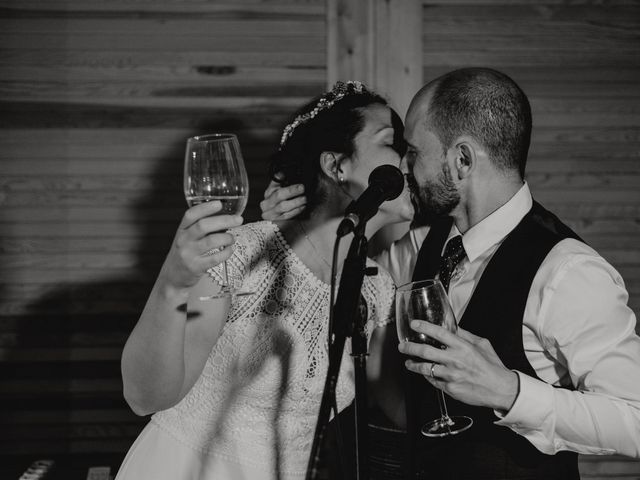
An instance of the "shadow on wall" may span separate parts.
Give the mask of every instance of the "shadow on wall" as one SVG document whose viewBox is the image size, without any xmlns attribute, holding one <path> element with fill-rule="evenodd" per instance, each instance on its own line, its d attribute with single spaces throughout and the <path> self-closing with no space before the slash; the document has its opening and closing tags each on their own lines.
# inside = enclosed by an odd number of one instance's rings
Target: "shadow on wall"
<svg viewBox="0 0 640 480">
<path fill-rule="evenodd" d="M 27 307 L 27 311 L 18 323 L 13 350 L 20 358 L 0 364 L 6 379 L 21 381 L 24 389 L 0 400 L 0 419 L 4 432 L 3 441 L 18 445 L 13 456 L 0 472 L 18 476 L 37 458 L 60 459 L 53 478 L 86 478 L 88 465 L 110 464 L 114 474 L 131 443 L 149 419 L 134 416 L 123 399 L 119 357 L 127 337 L 135 324 L 174 236 L 176 229 L 187 206 L 182 191 L 184 141 L 167 146 L 166 154 L 155 162 L 152 175 L 151 189 L 130 207 L 138 241 L 134 249 L 135 271 L 123 276 L 95 282 L 64 284 L 48 292 Z M 202 121 L 194 125 L 193 135 L 218 131 L 248 132 L 240 118 L 228 117 L 214 122 Z M 254 213 L 266 185 L 251 178 L 251 201 Z M 46 349 L 54 355 L 49 362 L 24 357 L 31 348 Z M 240 138 L 241 146 L 261 143 L 256 139 L 244 134 Z M 263 158 L 245 159 L 246 163 L 257 162 L 267 168 L 265 160 L 271 152 L 265 150 Z M 28 423 L 11 421 L 30 415 Z M 246 222 L 258 219 L 245 216 Z"/>
</svg>

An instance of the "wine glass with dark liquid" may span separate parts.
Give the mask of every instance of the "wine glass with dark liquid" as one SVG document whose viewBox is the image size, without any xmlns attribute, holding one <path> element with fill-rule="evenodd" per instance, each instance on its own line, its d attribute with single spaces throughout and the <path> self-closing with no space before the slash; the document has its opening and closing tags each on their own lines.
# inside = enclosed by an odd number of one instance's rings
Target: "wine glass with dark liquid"
<svg viewBox="0 0 640 480">
<path fill-rule="evenodd" d="M 249 187 L 248 178 L 238 140 L 235 134 L 219 133 L 191 137 L 187 140 L 184 171 L 184 191 L 187 203 L 190 207 L 202 203 L 216 200 L 221 202 L 222 208 L 216 215 L 241 215 L 247 204 Z M 228 281 L 227 264 L 225 260 L 224 265 L 224 282 L 219 292 L 200 299 L 208 299 L 248 295 L 252 292 L 237 291 Z"/>
<path fill-rule="evenodd" d="M 436 325 L 442 326 L 454 334 L 457 330 L 457 325 L 455 317 L 444 288 L 439 280 L 430 279 L 421 281 L 408 283 L 399 287 L 396 293 L 396 323 L 399 342 L 410 342 L 428 344 L 437 348 L 446 348 L 445 346 L 424 334 L 412 330 L 409 323 L 413 320 L 423 320 Z M 441 414 L 440 418 L 431 421 L 424 425 L 421 430 L 422 434 L 428 437 L 442 437 L 459 433 L 468 429 L 474 423 L 470 417 L 462 416 L 449 417 L 443 390 L 438 389 L 438 400 Z"/>
</svg>

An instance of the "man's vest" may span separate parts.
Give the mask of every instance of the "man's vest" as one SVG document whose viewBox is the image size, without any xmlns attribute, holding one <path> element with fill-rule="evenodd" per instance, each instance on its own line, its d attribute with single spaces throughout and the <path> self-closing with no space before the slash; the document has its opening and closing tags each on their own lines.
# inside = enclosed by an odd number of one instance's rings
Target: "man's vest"
<svg viewBox="0 0 640 480">
<path fill-rule="evenodd" d="M 505 426 L 493 425 L 498 419 L 491 408 L 470 406 L 446 396 L 449 415 L 468 415 L 474 422 L 470 429 L 454 436 L 433 439 L 422 436 L 419 430 L 423 424 L 440 416 L 435 389 L 420 375 L 407 373 L 407 438 L 409 478 L 436 480 L 489 479 L 566 480 L 579 479 L 576 453 L 562 452 L 555 455 L 542 454 L 525 438 Z M 499 247 L 489 262 L 474 290 L 459 324 L 462 328 L 490 341 L 497 354 L 507 368 L 538 378 L 535 371 L 526 358 L 523 345 L 523 315 L 532 282 L 541 264 L 551 249 L 564 238 L 580 238 L 552 214 L 535 202 L 533 207 Z M 413 277 L 414 281 L 434 277 L 439 268 L 440 256 L 453 221 L 448 217 L 433 225 L 419 252 Z"/>
</svg>

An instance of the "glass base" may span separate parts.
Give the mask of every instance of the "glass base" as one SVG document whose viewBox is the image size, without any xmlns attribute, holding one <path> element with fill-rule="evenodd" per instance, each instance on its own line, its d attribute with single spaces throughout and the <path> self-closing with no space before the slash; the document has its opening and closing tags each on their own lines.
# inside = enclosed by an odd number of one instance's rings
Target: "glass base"
<svg viewBox="0 0 640 480">
<path fill-rule="evenodd" d="M 199 301 L 205 301 L 214 299 L 225 298 L 232 298 L 244 296 L 254 295 L 256 292 L 242 291 L 232 290 L 225 286 L 218 292 L 214 294 L 206 296 L 199 297 Z"/>
<path fill-rule="evenodd" d="M 466 430 L 472 426 L 473 421 L 470 417 L 462 416 L 454 416 L 452 417 L 441 417 L 441 418 L 430 422 L 424 425 L 421 430 L 422 434 L 428 437 L 441 437 L 458 434 Z"/>
</svg>

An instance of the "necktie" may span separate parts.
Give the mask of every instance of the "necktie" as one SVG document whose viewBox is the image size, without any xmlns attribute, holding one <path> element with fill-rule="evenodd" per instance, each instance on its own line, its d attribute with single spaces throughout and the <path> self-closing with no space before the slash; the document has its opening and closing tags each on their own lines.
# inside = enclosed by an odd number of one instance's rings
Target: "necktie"
<svg viewBox="0 0 640 480">
<path fill-rule="evenodd" d="M 458 263 L 464 259 L 467 256 L 462 243 L 462 236 L 458 235 L 449 240 L 446 245 L 440 264 L 439 277 L 446 291 L 448 291 L 451 276 Z"/>
</svg>

